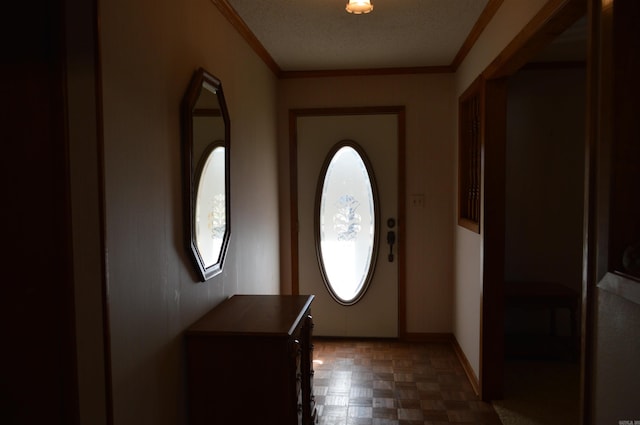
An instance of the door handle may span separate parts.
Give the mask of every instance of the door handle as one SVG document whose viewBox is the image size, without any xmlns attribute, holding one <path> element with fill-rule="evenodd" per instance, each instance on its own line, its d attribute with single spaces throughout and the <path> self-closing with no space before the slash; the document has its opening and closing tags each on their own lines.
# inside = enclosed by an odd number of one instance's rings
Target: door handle
<svg viewBox="0 0 640 425">
<path fill-rule="evenodd" d="M 387 233 L 387 241 L 389 245 L 389 252 L 388 259 L 389 263 L 394 261 L 393 246 L 395 243 L 396 236 L 394 231 L 390 229 Z"/>
<path fill-rule="evenodd" d="M 387 225 L 389 229 L 387 233 L 387 242 L 389 245 L 389 252 L 388 259 L 389 263 L 394 261 L 393 246 L 395 243 L 396 239 L 396 235 L 394 230 L 390 230 L 393 229 L 394 228 L 396 223 L 394 218 L 389 218 L 387 221 Z"/>
</svg>

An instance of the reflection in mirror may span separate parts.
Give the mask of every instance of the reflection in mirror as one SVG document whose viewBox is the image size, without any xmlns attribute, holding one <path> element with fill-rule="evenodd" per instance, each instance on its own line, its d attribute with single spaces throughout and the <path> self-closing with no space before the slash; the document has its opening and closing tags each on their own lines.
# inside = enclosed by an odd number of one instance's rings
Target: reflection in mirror
<svg viewBox="0 0 640 425">
<path fill-rule="evenodd" d="M 221 272 L 229 240 L 230 231 L 229 212 L 229 120 L 221 84 L 215 77 L 200 68 L 195 74 L 183 101 L 183 117 L 184 133 L 183 148 L 185 176 L 185 209 L 188 244 L 202 280 L 206 280 Z"/>
<path fill-rule="evenodd" d="M 225 180 L 224 169 L 225 148 L 221 142 L 211 144 L 202 157 L 203 161 L 198 170 L 195 211 L 195 232 L 196 244 L 205 268 L 213 267 L 217 261 L 218 263 L 226 229 Z"/>
</svg>

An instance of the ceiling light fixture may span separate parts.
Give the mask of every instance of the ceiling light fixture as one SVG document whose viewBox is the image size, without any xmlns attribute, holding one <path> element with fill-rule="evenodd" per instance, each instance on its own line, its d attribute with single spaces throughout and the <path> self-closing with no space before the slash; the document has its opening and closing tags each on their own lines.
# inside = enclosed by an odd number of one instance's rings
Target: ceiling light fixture
<svg viewBox="0 0 640 425">
<path fill-rule="evenodd" d="M 374 6 L 371 4 L 370 0 L 349 0 L 346 6 L 346 11 L 353 14 L 364 14 L 368 13 L 372 11 Z"/>
</svg>

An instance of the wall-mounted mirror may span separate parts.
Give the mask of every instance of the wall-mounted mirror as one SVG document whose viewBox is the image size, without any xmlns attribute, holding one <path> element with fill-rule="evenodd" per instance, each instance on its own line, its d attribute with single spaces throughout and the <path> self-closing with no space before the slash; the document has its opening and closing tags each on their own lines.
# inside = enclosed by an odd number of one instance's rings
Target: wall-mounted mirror
<svg viewBox="0 0 640 425">
<path fill-rule="evenodd" d="M 202 281 L 209 279 L 222 271 L 230 236 L 229 158 L 230 146 L 230 126 L 228 114 L 220 80 L 200 68 L 194 75 L 184 97 L 182 106 L 184 135 L 183 136 L 183 151 L 185 191 L 185 217 L 187 241 L 188 248 L 191 252 Z"/>
</svg>

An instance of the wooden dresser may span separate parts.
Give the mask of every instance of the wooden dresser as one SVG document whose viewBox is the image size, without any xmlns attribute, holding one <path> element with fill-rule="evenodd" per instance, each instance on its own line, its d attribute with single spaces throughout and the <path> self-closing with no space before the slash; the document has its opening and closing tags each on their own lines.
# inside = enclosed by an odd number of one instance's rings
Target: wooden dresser
<svg viewBox="0 0 640 425">
<path fill-rule="evenodd" d="M 308 425 L 318 423 L 313 395 L 313 347 L 311 343 L 313 323 L 309 308 L 315 296 L 263 295 L 235 295 L 218 305 L 189 328 L 186 333 L 187 372 L 189 425 L 240 425 L 249 424 Z"/>
</svg>

